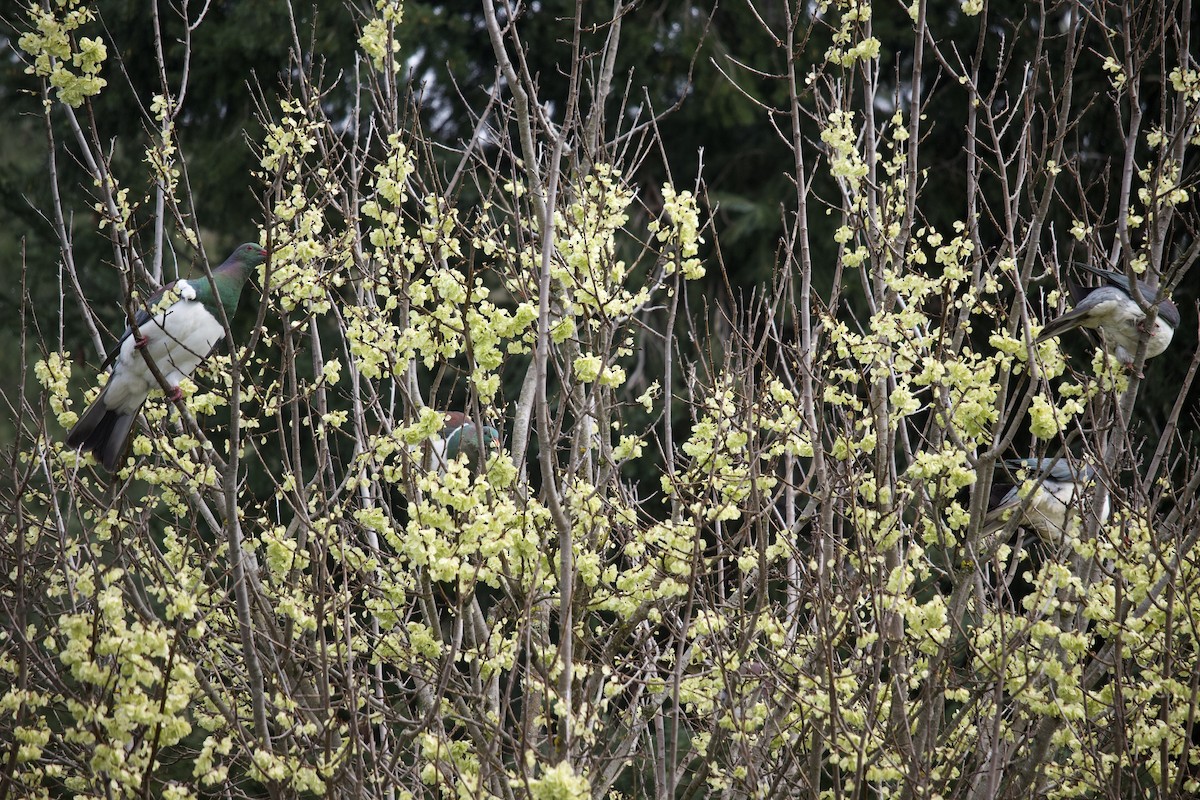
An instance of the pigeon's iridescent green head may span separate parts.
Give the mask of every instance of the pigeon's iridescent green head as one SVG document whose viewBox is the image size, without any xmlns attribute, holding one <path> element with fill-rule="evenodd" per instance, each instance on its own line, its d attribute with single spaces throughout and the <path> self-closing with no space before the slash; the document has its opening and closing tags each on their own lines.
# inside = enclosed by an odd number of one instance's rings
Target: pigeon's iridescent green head
<svg viewBox="0 0 1200 800">
<path fill-rule="evenodd" d="M 461 454 L 465 454 L 466 460 L 472 468 L 478 468 L 486 458 L 486 454 L 500 444 L 500 435 L 496 429 L 487 425 L 477 425 L 461 412 L 451 412 L 446 414 L 446 422 L 443 429 L 442 436 L 446 443 L 445 454 L 447 459 L 454 460 Z"/>
</svg>

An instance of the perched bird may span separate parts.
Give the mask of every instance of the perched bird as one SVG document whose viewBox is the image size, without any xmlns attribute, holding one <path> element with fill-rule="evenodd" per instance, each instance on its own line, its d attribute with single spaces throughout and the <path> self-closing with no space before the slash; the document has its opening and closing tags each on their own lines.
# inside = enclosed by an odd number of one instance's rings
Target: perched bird
<svg viewBox="0 0 1200 800">
<path fill-rule="evenodd" d="M 170 398 L 177 401 L 182 394 L 178 384 L 208 356 L 225 331 L 220 308 L 230 320 L 235 313 L 243 287 L 254 268 L 266 260 L 268 251 L 260 245 L 249 243 L 239 246 L 228 259 L 212 272 L 212 283 L 205 277 L 171 282 L 152 294 L 135 318 L 138 336 L 128 327 L 101 367 L 113 366 L 109 380 L 69 433 L 66 440 L 68 445 L 92 453 L 111 473 L 122 463 L 133 423 L 149 392 L 159 385 L 140 351 L 145 349 L 172 390 Z"/>
<path fill-rule="evenodd" d="M 1141 338 L 1144 333 L 1146 315 L 1133 296 L 1129 278 L 1124 274 L 1081 264 L 1084 269 L 1101 278 L 1103 283 L 1096 287 L 1080 287 L 1072 310 L 1048 322 L 1035 341 L 1040 343 L 1074 328 L 1081 327 L 1099 330 L 1103 337 L 1106 349 L 1127 367 L 1131 367 Z M 1164 297 L 1158 304 L 1158 313 L 1147 340 L 1145 356 L 1149 358 L 1159 355 L 1167 348 L 1180 321 L 1180 309 L 1169 299 Z M 1152 304 L 1157 296 L 1157 290 L 1140 281 L 1135 282 L 1145 304 Z"/>
<path fill-rule="evenodd" d="M 500 438 L 499 433 L 494 427 L 486 425 L 477 425 L 461 412 L 447 412 L 445 416 L 445 423 L 439 437 L 431 439 L 431 465 L 440 471 L 444 471 L 449 463 L 463 454 L 469 466 L 476 470 L 486 457 L 486 452 L 499 445 Z"/>
<path fill-rule="evenodd" d="M 1089 466 L 1075 466 L 1063 458 L 1006 459 L 1002 465 L 1014 477 L 1012 482 L 997 481 L 993 483 L 988 512 L 984 520 L 984 541 L 1005 528 L 1013 512 L 1022 514 L 1018 525 L 1032 528 L 1049 545 L 1056 546 L 1082 522 L 1084 505 L 1090 502 L 1094 486 L 1095 471 Z M 1102 524 L 1109 516 L 1109 505 L 1107 497 L 1098 512 L 1099 519 Z M 1022 472 L 1026 483 L 1035 483 L 1034 487 L 1022 497 Z"/>
</svg>

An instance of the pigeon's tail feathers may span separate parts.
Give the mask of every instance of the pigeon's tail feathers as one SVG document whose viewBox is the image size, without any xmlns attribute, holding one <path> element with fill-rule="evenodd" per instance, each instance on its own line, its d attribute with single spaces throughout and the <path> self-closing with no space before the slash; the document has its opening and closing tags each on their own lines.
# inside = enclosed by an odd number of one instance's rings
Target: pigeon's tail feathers
<svg viewBox="0 0 1200 800">
<path fill-rule="evenodd" d="M 104 418 L 108 410 L 105 400 L 107 385 L 83 413 L 68 433 L 66 439 L 68 446 L 74 448 L 80 447 L 88 440 Z"/>
<path fill-rule="evenodd" d="M 1084 326 L 1087 320 L 1087 311 L 1076 309 L 1048 322 L 1034 341 L 1039 344 L 1075 328 Z"/>
<path fill-rule="evenodd" d="M 1076 266 L 1110 283 L 1115 279 L 1126 278 L 1125 274 L 1117 271 L 1096 266 L 1087 262 L 1075 262 Z"/>
<path fill-rule="evenodd" d="M 128 443 L 129 437 L 137 412 L 128 413 L 108 408 L 104 401 L 104 391 L 100 395 L 84 413 L 69 433 L 66 439 L 68 446 L 93 453 L 109 472 L 113 472 L 121 465 Z"/>
<path fill-rule="evenodd" d="M 981 532 L 980 541 L 984 543 L 984 550 L 989 551 L 995 543 L 996 536 L 1008 526 L 1009 520 L 1007 516 L 1001 514 L 997 514 L 985 519 Z"/>
</svg>

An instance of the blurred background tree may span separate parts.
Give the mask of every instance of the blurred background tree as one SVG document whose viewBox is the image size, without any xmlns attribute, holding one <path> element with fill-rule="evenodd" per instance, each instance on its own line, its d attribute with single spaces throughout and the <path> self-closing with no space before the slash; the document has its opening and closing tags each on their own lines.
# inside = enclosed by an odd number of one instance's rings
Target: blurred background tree
<svg viewBox="0 0 1200 800">
<path fill-rule="evenodd" d="M 609 102 L 640 121 L 673 108 L 657 127 L 670 148 L 643 161 L 636 180 L 653 187 L 670 174 L 677 186 L 693 185 L 700 171 L 721 237 L 723 271 L 710 270 L 705 289 L 693 288 L 698 299 L 712 298 L 726 314 L 752 291 L 764 292 L 772 279 L 786 214 L 793 211 L 787 124 L 783 53 L 763 44 L 761 19 L 779 26 L 783 6 L 756 10 L 749 5 L 647 2 L 623 31 L 616 71 L 621 88 Z M 168 66 L 192 71 L 186 116 L 178 122 L 178 140 L 189 157 L 196 210 L 214 250 L 223 250 L 247 237 L 245 222 L 260 214 L 261 200 L 245 189 L 245 177 L 257 167 L 248 143 L 262 135 L 254 109 L 273 104 L 288 74 L 292 27 L 319 57 L 325 105 L 335 109 L 350 103 L 357 56 L 355 25 L 364 14 L 340 0 L 235 2 L 214 2 L 190 43 L 203 57 L 184 62 L 182 22 L 172 14 L 161 15 Z M 0 30 L 0 122 L 7 134 L 0 155 L 0 265 L 6 286 L 18 287 L 24 263 L 29 265 L 26 289 L 38 309 L 57 308 L 61 291 L 55 232 L 41 210 L 50 207 L 38 86 L 15 51 L 16 31 Z M 480 9 L 473 4 L 408 3 L 397 34 L 425 133 L 448 149 L 432 153 L 449 160 L 473 130 L 470 110 L 484 107 L 494 76 L 494 60 Z M 991 3 L 987 36 L 979 37 L 980 16 L 963 15 L 952 5 L 930 7 L 947 47 L 962 53 L 983 47 L 982 64 L 995 65 L 994 75 L 979 75 L 983 89 L 1011 80 L 1031 58 L 1060 59 L 1062 39 L 1037 40 L 1021 31 L 1058 23 L 1050 12 L 1043 22 L 1036 7 L 1011 0 Z M 141 134 L 143 123 L 131 85 L 146 88 L 158 85 L 154 54 L 155 20 L 137 0 L 105 2 L 103 14 L 123 75 L 109 75 L 109 88 L 97 100 L 96 113 L 111 122 L 117 170 L 144 156 L 121 145 L 127 134 Z M 966 131 L 961 125 L 969 95 L 962 87 L 931 77 L 922 92 L 928 104 L 924 180 L 939 190 L 921 207 L 928 223 L 941 229 L 960 216 L 965 200 Z M 1117 196 L 1111 179 L 1125 147 L 1106 108 L 1099 103 L 1081 113 L 1068 152 L 1078 156 L 1081 174 L 1075 202 L 1109 217 Z M 560 21 L 576 14 L 570 0 L 545 0 L 521 22 L 532 71 L 549 97 L 563 96 L 571 43 L 555 34 Z M 896 68 L 874 100 L 882 114 L 910 94 L 911 22 L 903 7 L 883 4 L 874 8 L 873 35 L 881 41 L 881 58 Z M 1153 428 L 1173 403 L 1187 362 L 1168 358 L 1150 362 L 1138 416 Z M 0 383 L 11 391 L 17 378 L 18 295 L 10 291 L 3 302 L 11 310 L 0 319 Z M 819 291 L 828 297 L 834 273 L 833 216 L 811 214 Z M 102 262 L 110 243 L 96 232 L 92 209 L 71 208 L 81 263 Z M 1175 296 L 1185 315 L 1174 346 L 1187 353 L 1197 345 L 1192 310 L 1199 295 L 1194 281 L 1184 281 Z M 1074 82 L 1079 97 L 1108 93 L 1109 76 L 1096 58 L 1080 64 Z M 1058 212 L 1053 226 L 1063 262 L 1100 257 L 1066 235 L 1073 221 Z M 64 321 L 63 345 L 81 358 L 87 350 L 85 332 L 69 315 Z M 806 60 L 819 59 L 829 43 L 829 31 L 816 26 L 802 37 Z M 69 156 L 70 143 L 61 136 L 55 142 L 67 182 L 89 181 Z M 838 204 L 835 190 L 823 172 L 816 173 L 810 189 L 816 203 Z M 102 270 L 81 270 L 84 293 L 100 299 L 107 284 Z M 1000 84 L 996 94 L 997 113 L 1021 87 Z M 599 6 L 587 5 L 583 27 L 603 21 Z M 122 313 L 115 303 L 107 306 L 110 329 L 120 329 Z M 862 289 L 851 280 L 842 290 L 853 304 Z M 820 147 L 815 126 L 805 132 L 815 153 Z M 1052 277 L 1042 275 L 1041 286 L 1052 289 Z"/>
</svg>

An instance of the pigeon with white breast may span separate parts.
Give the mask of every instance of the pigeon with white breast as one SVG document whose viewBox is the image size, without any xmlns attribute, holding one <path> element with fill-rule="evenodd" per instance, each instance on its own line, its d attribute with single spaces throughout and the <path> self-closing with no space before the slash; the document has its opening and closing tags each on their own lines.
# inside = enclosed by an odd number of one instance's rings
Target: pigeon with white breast
<svg viewBox="0 0 1200 800">
<path fill-rule="evenodd" d="M 1147 360 L 1164 352 L 1173 337 L 1174 330 L 1180 324 L 1180 311 L 1173 301 L 1165 297 L 1158 302 L 1158 312 L 1153 326 L 1147 335 L 1145 325 L 1146 313 L 1135 298 L 1127 275 L 1080 263 L 1082 268 L 1101 278 L 1102 284 L 1095 287 L 1080 287 L 1081 296 L 1071 310 L 1047 323 L 1037 338 L 1035 343 L 1040 343 L 1072 329 L 1081 327 L 1098 330 L 1103 337 L 1106 349 L 1128 368 L 1132 366 L 1141 338 L 1147 337 L 1145 356 Z M 1158 291 L 1138 279 L 1136 286 L 1144 305 L 1153 305 Z"/>
<path fill-rule="evenodd" d="M 225 335 L 224 319 L 233 319 L 244 285 L 254 269 L 266 261 L 268 251 L 258 244 L 248 243 L 240 246 L 211 275 L 211 282 L 206 276 L 171 282 L 152 294 L 134 318 L 138 336 L 128 327 L 101 367 L 113 366 L 109 380 L 69 433 L 66 440 L 68 445 L 92 453 L 111 473 L 123 462 L 133 423 L 149 392 L 160 387 L 140 350 L 148 354 L 172 390 L 168 397 L 177 401 L 181 396 L 180 381 L 191 374 Z"/>
<path fill-rule="evenodd" d="M 992 487 L 992 501 L 984 521 L 983 533 L 985 542 L 1006 527 L 1014 514 L 1021 514 L 1017 525 L 1033 529 L 1047 545 L 1058 546 L 1069 533 L 1075 532 L 1083 520 L 1084 507 L 1090 503 L 1095 487 L 1095 472 L 1091 466 L 1073 464 L 1065 458 L 1006 459 L 1002 464 L 1012 477 L 1011 481 L 996 481 Z M 1109 505 L 1107 497 L 1097 514 L 1101 524 L 1109 517 Z M 1026 492 L 1022 492 L 1023 484 L 1034 484 Z"/>
</svg>

